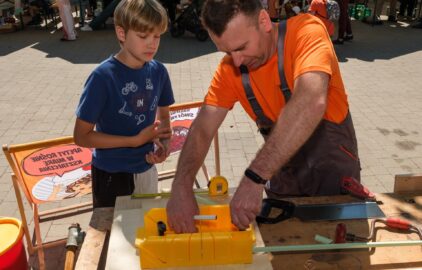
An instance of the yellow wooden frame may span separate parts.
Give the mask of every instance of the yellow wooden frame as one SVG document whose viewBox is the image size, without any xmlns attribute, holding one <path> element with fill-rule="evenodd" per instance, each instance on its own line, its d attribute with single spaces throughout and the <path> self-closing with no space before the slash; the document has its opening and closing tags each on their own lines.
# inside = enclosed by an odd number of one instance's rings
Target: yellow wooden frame
<svg viewBox="0 0 422 270">
<path fill-rule="evenodd" d="M 3 151 L 7 159 L 12 170 L 11 176 L 14 189 L 23 226 L 25 238 L 27 243 L 27 251 L 32 255 L 36 250 L 38 254 L 39 266 L 41 270 L 45 270 L 44 248 L 55 246 L 65 243 L 67 239 L 61 239 L 44 243 L 42 241 L 40 228 L 41 218 L 47 216 L 51 216 L 58 213 L 63 213 L 82 208 L 92 207 L 92 202 L 81 203 L 65 207 L 57 208 L 41 212 L 39 212 L 38 204 L 32 201 L 31 197 L 23 178 L 20 167 L 17 161 L 15 154 L 22 151 L 27 151 L 32 149 L 36 150 L 37 149 L 66 144 L 74 143 L 73 137 L 69 136 L 54 139 L 14 145 L 3 145 Z M 33 213 L 35 239 L 31 238 L 25 213 L 22 198 L 20 191 L 24 193 L 26 198 L 32 209 Z M 57 217 L 53 217 L 53 219 L 58 219 Z"/>
</svg>

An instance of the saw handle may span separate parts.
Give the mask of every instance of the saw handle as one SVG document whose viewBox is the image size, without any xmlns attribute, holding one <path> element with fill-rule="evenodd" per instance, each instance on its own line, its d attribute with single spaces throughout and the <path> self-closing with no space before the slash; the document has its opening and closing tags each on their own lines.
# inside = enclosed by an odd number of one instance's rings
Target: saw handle
<svg viewBox="0 0 422 270">
<path fill-rule="evenodd" d="M 292 203 L 288 201 L 279 200 L 268 198 L 267 198 L 263 200 L 262 204 L 262 208 L 260 214 L 256 217 L 256 221 L 257 223 L 268 224 L 275 224 L 282 221 L 290 218 L 293 216 L 295 205 Z M 281 210 L 281 213 L 279 214 L 275 217 L 270 217 L 271 211 L 274 208 Z"/>
</svg>

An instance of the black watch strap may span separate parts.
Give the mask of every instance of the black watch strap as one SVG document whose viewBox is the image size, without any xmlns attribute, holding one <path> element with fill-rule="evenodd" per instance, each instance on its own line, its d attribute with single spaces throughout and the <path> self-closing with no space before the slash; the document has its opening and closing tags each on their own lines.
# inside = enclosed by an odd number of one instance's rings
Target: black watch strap
<svg viewBox="0 0 422 270">
<path fill-rule="evenodd" d="M 261 184 L 264 185 L 266 184 L 268 180 L 264 179 L 260 176 L 250 169 L 246 169 L 244 173 L 244 175 L 257 184 Z"/>
</svg>

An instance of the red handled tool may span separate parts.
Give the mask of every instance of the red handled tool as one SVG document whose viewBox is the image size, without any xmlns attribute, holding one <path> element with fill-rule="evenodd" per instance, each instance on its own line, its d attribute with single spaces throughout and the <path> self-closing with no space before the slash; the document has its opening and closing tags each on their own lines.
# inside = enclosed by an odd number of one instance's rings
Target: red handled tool
<svg viewBox="0 0 422 270">
<path fill-rule="evenodd" d="M 343 223 L 338 223 L 336 227 L 335 239 L 335 243 L 345 243 L 346 241 L 346 233 L 347 235 L 346 229 L 346 225 Z"/>
<path fill-rule="evenodd" d="M 343 192 L 359 198 L 365 200 L 376 201 L 375 194 L 370 191 L 354 178 L 352 177 L 344 177 L 341 182 L 341 188 Z"/>
<path fill-rule="evenodd" d="M 375 223 L 378 222 L 384 223 L 388 228 L 398 229 L 399 230 L 407 232 L 413 232 L 419 235 L 419 236 L 422 240 L 422 231 L 419 227 L 414 224 L 410 223 L 409 221 L 397 218 L 383 218 L 381 219 L 377 218 L 379 219 L 374 219 L 371 224 L 371 226 L 370 233 L 368 237 L 364 237 L 353 235 L 355 234 L 346 233 L 345 240 L 348 241 L 367 241 L 374 240 L 375 236 Z M 338 236 L 336 232 L 336 241 Z"/>
</svg>

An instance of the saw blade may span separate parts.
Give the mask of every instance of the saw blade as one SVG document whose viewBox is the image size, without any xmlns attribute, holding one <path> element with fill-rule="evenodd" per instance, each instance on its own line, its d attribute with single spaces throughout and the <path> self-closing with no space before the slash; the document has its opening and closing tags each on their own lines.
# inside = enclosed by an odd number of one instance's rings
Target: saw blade
<svg viewBox="0 0 422 270">
<path fill-rule="evenodd" d="M 329 204 L 301 205 L 296 205 L 294 211 L 293 216 L 298 218 L 303 221 L 330 220 L 360 219 L 376 218 L 385 217 L 384 213 L 383 213 L 376 202 L 357 202 L 355 203 Z"/>
</svg>

